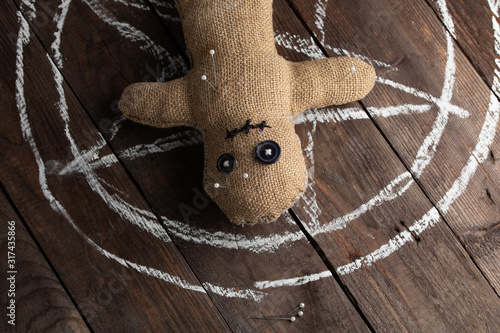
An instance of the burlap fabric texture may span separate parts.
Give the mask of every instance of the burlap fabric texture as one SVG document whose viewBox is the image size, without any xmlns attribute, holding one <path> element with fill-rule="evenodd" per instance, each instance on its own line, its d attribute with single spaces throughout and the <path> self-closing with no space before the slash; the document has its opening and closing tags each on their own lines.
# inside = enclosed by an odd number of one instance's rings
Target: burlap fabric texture
<svg viewBox="0 0 500 333">
<path fill-rule="evenodd" d="M 178 0 L 177 4 L 182 18 L 184 33 L 193 68 L 187 76 L 167 83 L 137 83 L 127 87 L 120 100 L 119 107 L 125 115 L 134 121 L 156 127 L 189 126 L 197 128 L 203 134 L 205 146 L 204 189 L 219 206 L 231 221 L 237 224 L 253 224 L 273 221 L 295 202 L 307 186 L 308 178 L 299 138 L 295 133 L 293 119 L 307 109 L 345 103 L 362 99 L 372 88 L 375 81 L 375 71 L 371 66 L 358 59 L 342 57 L 294 63 L 287 61 L 278 55 L 275 47 L 272 20 L 272 0 Z M 255 148 L 265 140 L 275 141 L 281 148 L 281 157 L 275 164 L 263 164 L 256 159 Z M 216 165 L 219 157 L 226 153 L 232 154 L 236 160 L 236 166 L 230 174 L 220 173 Z M 227 138 L 227 131 L 243 127 L 249 119 L 253 125 L 264 121 L 272 128 L 255 129 L 239 133 L 233 138 Z M 210 50 L 214 50 L 214 69 Z M 206 75 L 207 81 L 202 80 L 202 75 Z"/>
</svg>

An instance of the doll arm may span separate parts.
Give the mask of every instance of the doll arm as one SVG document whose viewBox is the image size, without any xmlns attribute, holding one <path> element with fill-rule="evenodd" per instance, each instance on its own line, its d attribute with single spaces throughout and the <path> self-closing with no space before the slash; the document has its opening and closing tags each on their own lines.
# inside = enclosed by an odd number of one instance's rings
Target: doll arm
<svg viewBox="0 0 500 333">
<path fill-rule="evenodd" d="M 292 111 L 292 115 L 294 118 L 304 111 L 311 108 L 343 104 L 361 99 L 373 88 L 376 76 L 373 67 L 361 60 L 355 58 L 343 57 L 335 57 L 318 60 L 301 62 L 293 62 L 289 63 L 291 67 Z"/>
<path fill-rule="evenodd" d="M 118 106 L 125 116 L 134 121 L 151 126 L 163 128 L 177 126 L 187 126 L 194 127 L 195 123 L 189 108 L 187 88 L 187 82 L 186 77 L 163 83 L 157 82 L 144 82 L 132 84 L 126 88 L 121 97 Z"/>
</svg>

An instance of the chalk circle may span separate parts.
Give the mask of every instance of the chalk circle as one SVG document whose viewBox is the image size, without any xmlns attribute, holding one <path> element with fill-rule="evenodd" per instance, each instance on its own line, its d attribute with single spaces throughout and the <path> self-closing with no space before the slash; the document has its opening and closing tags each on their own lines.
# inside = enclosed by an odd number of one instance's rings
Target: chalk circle
<svg viewBox="0 0 500 333">
<path fill-rule="evenodd" d="M 236 293 L 232 287 L 221 287 L 208 282 L 203 284 L 203 288 L 193 285 L 167 273 L 119 258 L 99 246 L 76 226 L 67 212 L 52 195 L 47 183 L 43 183 L 47 165 L 41 158 L 31 132 L 27 112 L 25 122 L 21 121 L 25 137 L 29 140 L 41 173 L 40 182 L 47 200 L 51 200 L 53 209 L 66 217 L 68 221 L 92 248 L 108 258 L 129 268 L 180 286 L 185 289 L 203 292 L 210 291 L 222 296 L 261 300 L 265 294 L 257 290 L 244 290 Z M 276 250 L 281 246 L 304 238 L 302 232 L 266 235 L 248 239 L 240 234 L 214 233 L 163 217 L 168 230 L 173 236 L 197 243 L 210 245 L 217 248 L 228 248 L 238 240 L 238 249 L 252 251 L 256 254 Z M 155 226 L 156 217 L 150 212 L 142 210 L 127 203 L 118 192 L 111 194 L 115 201 L 109 201 L 108 195 L 89 162 L 83 158 L 81 167 L 87 172 L 86 176 L 89 187 L 105 201 L 113 212 L 122 209 L 132 213 L 141 222 L 141 226 L 164 241 L 169 242 L 171 238 L 166 233 L 162 234 L 160 225 Z M 493 92 L 490 104 L 490 111 L 487 113 L 475 151 L 480 161 L 494 138 L 498 121 L 498 102 Z M 477 161 L 469 161 L 444 197 L 436 205 L 445 213 L 454 201 L 464 192 L 469 180 L 474 175 L 477 168 Z M 258 289 L 263 289 L 284 286 L 294 286 L 331 276 L 330 272 L 326 271 L 311 275 L 276 281 L 257 281 L 253 284 Z M 399 176 L 379 192 L 379 196 L 390 194 L 386 201 L 392 200 L 404 194 L 413 182 L 410 172 Z M 446 99 L 448 104 L 452 97 L 454 72 L 449 70 L 454 68 L 454 48 L 451 34 L 445 32 L 448 46 L 447 52 L 448 56 L 443 91 L 448 89 Z M 335 230 L 341 220 L 347 223 L 366 213 L 369 202 L 354 211 L 328 224 L 312 226 L 310 231 L 313 235 L 321 233 L 330 233 Z M 391 254 L 379 255 L 375 252 L 339 268 L 339 274 L 350 274 L 364 265 L 383 258 Z M 439 222 L 439 215 L 434 208 L 410 227 L 420 233 Z M 22 45 L 18 42 L 18 53 L 23 53 L 23 47 L 29 43 L 29 37 L 26 37 L 26 28 L 20 19 L 19 40 L 27 38 L 28 42 Z M 448 25 L 454 24 L 443 0 L 438 3 Z M 439 132 L 431 132 L 418 151 L 428 149 L 430 134 L 439 137 L 447 126 L 443 126 Z M 419 166 L 415 160 L 413 171 L 421 174 L 433 156 Z M 86 154 L 72 144 L 73 154 L 81 156 Z M 54 70 L 56 85 L 63 81 Z M 59 39 L 64 26 L 64 16 L 59 27 Z M 18 81 L 24 82 L 24 73 L 18 73 Z M 120 28 L 135 29 L 129 25 L 121 23 Z M 91 8 L 99 17 L 104 12 Z M 439 138 L 430 144 L 437 148 Z M 65 100 L 63 91 L 59 90 L 61 100 Z M 18 107 L 19 112 L 23 115 L 22 102 Z M 392 87 L 398 89 L 401 85 L 393 82 Z M 61 5 L 62 12 L 67 14 L 67 8 Z M 112 26 L 111 20 L 100 17 Z M 68 139 L 72 140 L 71 133 L 67 133 Z M 381 244 L 380 250 L 392 241 L 386 244 Z M 401 233 L 400 238 L 404 239 L 405 234 Z M 58 60 L 62 66 L 62 56 Z M 24 88 L 19 92 L 24 95 Z M 58 45 L 55 54 L 59 52 Z M 65 2 L 68 7 L 70 2 Z M 95 185 L 96 180 L 100 185 Z M 446 84 L 452 84 L 446 88 Z"/>
</svg>

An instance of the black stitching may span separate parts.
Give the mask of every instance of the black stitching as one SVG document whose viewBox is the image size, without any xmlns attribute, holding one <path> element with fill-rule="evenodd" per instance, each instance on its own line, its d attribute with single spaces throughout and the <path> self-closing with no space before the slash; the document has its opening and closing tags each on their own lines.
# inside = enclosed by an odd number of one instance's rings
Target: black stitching
<svg viewBox="0 0 500 333">
<path fill-rule="evenodd" d="M 255 125 L 251 125 L 251 120 L 247 120 L 244 126 L 240 128 L 236 128 L 230 131 L 226 128 L 227 134 L 226 139 L 230 139 L 233 140 L 236 135 L 242 132 L 245 132 L 245 134 L 249 134 L 250 129 L 260 129 L 262 132 L 264 128 L 273 128 L 270 126 L 266 125 L 266 121 L 263 121 L 259 124 Z"/>
</svg>

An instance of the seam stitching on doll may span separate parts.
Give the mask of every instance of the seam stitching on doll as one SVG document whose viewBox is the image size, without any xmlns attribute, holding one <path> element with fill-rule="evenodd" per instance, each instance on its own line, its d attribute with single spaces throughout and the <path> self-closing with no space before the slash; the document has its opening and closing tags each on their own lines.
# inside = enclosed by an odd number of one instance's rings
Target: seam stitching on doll
<svg viewBox="0 0 500 333">
<path fill-rule="evenodd" d="M 250 119 L 246 121 L 245 125 L 240 128 L 236 128 L 230 131 L 231 130 L 226 129 L 227 133 L 226 139 L 230 139 L 233 140 L 236 135 L 242 132 L 246 134 L 248 134 L 251 129 L 258 129 L 262 132 L 264 128 L 272 128 L 271 126 L 267 125 L 266 126 L 266 121 L 263 121 L 259 124 L 253 125 L 251 124 L 251 120 Z"/>
</svg>

